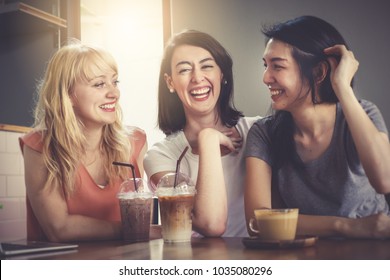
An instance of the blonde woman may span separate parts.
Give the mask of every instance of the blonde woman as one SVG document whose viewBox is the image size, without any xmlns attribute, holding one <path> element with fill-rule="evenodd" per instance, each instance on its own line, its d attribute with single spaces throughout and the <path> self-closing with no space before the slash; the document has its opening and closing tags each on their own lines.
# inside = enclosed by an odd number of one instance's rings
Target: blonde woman
<svg viewBox="0 0 390 280">
<path fill-rule="evenodd" d="M 35 240 L 66 241 L 100 239 L 115 239 L 121 237 L 120 210 L 116 196 L 120 183 L 130 175 L 128 168 L 111 165 L 113 161 L 131 162 L 134 166 L 138 177 L 144 174 L 142 160 L 147 147 L 146 135 L 143 131 L 135 127 L 125 130 L 121 123 L 121 111 L 118 101 L 120 96 L 117 65 L 113 57 L 106 50 L 73 42 L 57 51 L 50 60 L 44 77 L 39 88 L 39 97 L 35 113 L 35 123 L 32 131 L 20 139 L 20 143 L 24 158 L 27 199 L 27 239 Z"/>
</svg>

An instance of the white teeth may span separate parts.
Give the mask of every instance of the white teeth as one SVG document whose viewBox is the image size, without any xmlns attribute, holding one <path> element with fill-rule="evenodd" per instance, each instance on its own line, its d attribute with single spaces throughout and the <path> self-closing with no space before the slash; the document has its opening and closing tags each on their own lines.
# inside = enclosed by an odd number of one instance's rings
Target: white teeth
<svg viewBox="0 0 390 280">
<path fill-rule="evenodd" d="M 206 88 L 195 89 L 197 90 L 192 90 L 190 93 L 194 95 L 200 95 L 208 93 L 210 89 L 209 87 L 204 87 Z"/>
<path fill-rule="evenodd" d="M 99 106 L 100 108 L 105 109 L 111 109 L 115 108 L 115 105 L 117 104 L 113 103 L 111 104 L 106 104 Z"/>
<path fill-rule="evenodd" d="M 282 90 L 270 90 L 271 96 L 275 96 L 281 94 L 282 92 Z"/>
</svg>

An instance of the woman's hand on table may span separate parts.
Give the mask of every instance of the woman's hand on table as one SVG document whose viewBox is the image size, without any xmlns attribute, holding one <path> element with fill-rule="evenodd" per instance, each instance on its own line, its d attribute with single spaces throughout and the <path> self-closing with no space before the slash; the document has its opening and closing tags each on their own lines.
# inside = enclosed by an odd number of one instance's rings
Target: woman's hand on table
<svg viewBox="0 0 390 280">
<path fill-rule="evenodd" d="M 390 238 L 390 216 L 383 213 L 377 214 L 361 218 L 353 219 L 348 220 L 348 221 L 343 228 L 343 232 L 346 237 L 359 238 L 373 238 L 375 239 Z"/>
</svg>

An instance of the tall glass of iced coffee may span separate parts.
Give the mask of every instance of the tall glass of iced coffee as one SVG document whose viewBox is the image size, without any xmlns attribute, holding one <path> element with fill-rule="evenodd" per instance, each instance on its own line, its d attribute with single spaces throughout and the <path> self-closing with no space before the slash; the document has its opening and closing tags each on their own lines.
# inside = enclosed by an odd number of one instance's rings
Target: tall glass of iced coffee
<svg viewBox="0 0 390 280">
<path fill-rule="evenodd" d="M 150 191 L 146 182 L 140 178 L 136 178 L 134 179 L 128 179 L 122 183 L 118 196 L 121 214 L 123 240 L 129 242 L 135 242 L 148 241 L 150 233 L 151 215 L 153 195 Z"/>
<path fill-rule="evenodd" d="M 191 240 L 192 230 L 192 211 L 194 203 L 194 197 L 196 193 L 195 186 L 187 176 L 181 173 L 169 173 L 162 177 L 157 185 L 156 194 L 159 202 L 161 219 L 162 235 L 165 242 L 171 243 L 180 242 L 188 242 Z M 174 185 L 175 179 L 176 177 L 176 185 Z"/>
</svg>

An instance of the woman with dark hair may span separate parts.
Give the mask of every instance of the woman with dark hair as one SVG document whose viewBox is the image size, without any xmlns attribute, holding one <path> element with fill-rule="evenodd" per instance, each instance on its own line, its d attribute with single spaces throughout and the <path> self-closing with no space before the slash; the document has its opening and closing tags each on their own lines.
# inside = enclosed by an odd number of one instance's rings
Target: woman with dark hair
<svg viewBox="0 0 390 280">
<path fill-rule="evenodd" d="M 374 104 L 365 100 L 359 100 L 355 97 L 352 85 L 352 81 L 359 64 L 338 31 L 331 25 L 323 20 L 312 16 L 303 16 L 262 30 L 268 40 L 263 58 L 265 68 L 262 80 L 269 88 L 274 114 L 257 121 L 249 131 L 246 149 L 246 174 L 245 209 L 247 224 L 257 208 L 300 208 L 297 234 L 313 234 L 321 236 L 336 236 L 374 238 L 390 237 L 390 226 L 389 207 L 383 195 L 390 192 L 390 148 L 387 129 L 380 112 Z M 254 234 L 248 227 L 249 234 Z"/>
<path fill-rule="evenodd" d="M 159 102 L 158 119 L 159 128 L 167 135 L 165 139 L 155 145 L 148 151 L 144 161 L 145 170 L 152 184 L 157 184 L 161 177 L 167 173 L 175 171 L 177 160 L 186 146 L 190 147 L 181 162 L 180 170 L 191 178 L 196 184 L 197 193 L 195 200 L 193 215 L 193 229 L 204 236 L 247 236 L 243 201 L 244 185 L 243 179 L 245 172 L 242 146 L 245 142 L 247 133 L 250 127 L 257 118 L 248 118 L 235 108 L 233 101 L 233 88 L 232 59 L 228 53 L 217 40 L 205 33 L 193 30 L 187 30 L 173 36 L 166 46 L 160 70 L 158 98 Z"/>
</svg>

